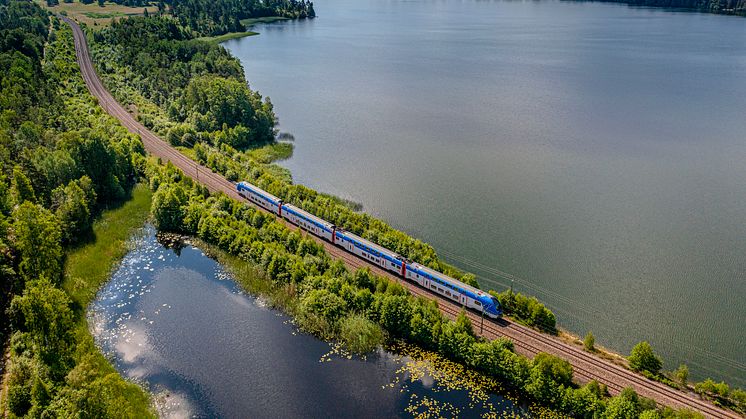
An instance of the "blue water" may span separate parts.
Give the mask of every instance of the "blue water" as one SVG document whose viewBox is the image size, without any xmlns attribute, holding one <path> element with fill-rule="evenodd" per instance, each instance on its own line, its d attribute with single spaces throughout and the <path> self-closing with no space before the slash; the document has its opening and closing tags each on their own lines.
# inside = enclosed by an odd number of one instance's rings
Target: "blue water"
<svg viewBox="0 0 746 419">
<path fill-rule="evenodd" d="M 540 297 L 558 314 L 560 325 L 581 335 L 592 329 L 599 343 L 625 353 L 638 341 L 647 338 L 672 370 L 685 361 L 697 380 L 709 376 L 746 386 L 746 114 L 746 18 L 632 8 L 611 4 L 546 1 L 438 1 L 322 0 L 315 2 L 319 19 L 258 25 L 260 35 L 223 43 L 242 61 L 251 85 L 272 98 L 282 129 L 296 136 L 295 156 L 283 163 L 300 183 L 362 203 L 365 210 L 434 245 L 447 260 L 478 275 L 483 287 L 505 289 L 515 275 L 515 289 Z"/>
<path fill-rule="evenodd" d="M 95 339 L 123 376 L 141 383 L 154 393 L 157 407 L 162 417 L 288 418 L 303 417 L 409 417 L 419 401 L 429 399 L 444 417 L 481 417 L 486 414 L 514 413 L 521 417 L 524 412 L 509 399 L 488 391 L 481 400 L 474 398 L 480 391 L 465 387 L 451 388 L 437 378 L 439 373 L 428 370 L 415 381 L 407 368 L 413 358 L 381 350 L 361 358 L 336 351 L 330 344 L 300 332 L 285 315 L 267 307 L 263 301 L 242 292 L 222 266 L 188 243 L 170 249 L 158 242 L 150 226 L 133 243 L 133 250 L 127 254 L 107 285 L 100 291 L 89 312 L 89 319 Z"/>
</svg>

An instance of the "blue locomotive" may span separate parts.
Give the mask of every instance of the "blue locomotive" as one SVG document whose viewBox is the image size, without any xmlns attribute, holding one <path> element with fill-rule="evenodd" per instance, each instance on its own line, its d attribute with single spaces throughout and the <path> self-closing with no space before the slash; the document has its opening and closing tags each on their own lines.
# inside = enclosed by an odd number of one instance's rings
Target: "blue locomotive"
<svg viewBox="0 0 746 419">
<path fill-rule="evenodd" d="M 341 248 L 366 260 L 371 263 L 396 274 L 438 294 L 453 302 L 480 312 L 491 318 L 498 318 L 503 314 L 498 300 L 485 292 L 420 264 L 409 261 L 392 251 L 344 230 L 310 213 L 290 204 L 283 203 L 281 199 L 247 182 L 239 182 L 235 187 L 240 196 L 252 203 L 287 220 L 305 230 Z"/>
</svg>

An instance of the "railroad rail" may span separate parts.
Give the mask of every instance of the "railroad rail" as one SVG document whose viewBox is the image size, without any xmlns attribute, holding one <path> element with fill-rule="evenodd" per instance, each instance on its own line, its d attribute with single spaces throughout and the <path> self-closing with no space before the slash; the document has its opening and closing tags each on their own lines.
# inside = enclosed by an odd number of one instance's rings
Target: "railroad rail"
<svg viewBox="0 0 746 419">
<path fill-rule="evenodd" d="M 606 385 L 611 394 L 617 394 L 627 387 L 633 388 L 638 394 L 670 407 L 691 409 L 713 418 L 742 418 L 737 413 L 720 408 L 695 394 L 677 390 L 633 372 L 587 352 L 581 348 L 564 342 L 554 337 L 505 319 L 495 320 L 484 318 L 473 312 L 465 311 L 479 333 L 488 338 L 507 337 L 513 341 L 517 352 L 532 357 L 540 352 L 546 352 L 567 360 L 572 365 L 575 377 L 582 382 L 595 380 Z M 84 80 L 90 92 L 98 101 L 100 106 L 131 132 L 140 136 L 147 152 L 173 164 L 190 177 L 203 184 L 212 192 L 222 192 L 234 199 L 246 202 L 237 192 L 233 183 L 206 167 L 200 165 L 172 147 L 141 124 L 123 107 L 113 97 L 104 86 L 97 74 L 90 57 L 85 34 L 77 23 L 64 16 L 58 16 L 73 29 L 77 60 Z M 324 245 L 325 249 L 332 257 L 344 261 L 347 266 L 353 268 L 369 267 L 376 274 L 390 278 L 407 287 L 412 294 L 436 300 L 441 311 L 453 319 L 463 310 L 461 306 L 444 299 L 412 282 L 403 279 L 333 245 L 315 236 L 308 235 Z M 297 229 L 295 225 L 279 218 L 288 228 Z"/>
</svg>

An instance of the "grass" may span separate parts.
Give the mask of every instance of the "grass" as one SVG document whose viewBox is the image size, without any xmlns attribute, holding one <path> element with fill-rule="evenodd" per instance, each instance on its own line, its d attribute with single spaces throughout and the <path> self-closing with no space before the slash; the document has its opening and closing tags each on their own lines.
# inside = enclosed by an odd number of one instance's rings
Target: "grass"
<svg viewBox="0 0 746 419">
<path fill-rule="evenodd" d="M 139 184 L 132 192 L 132 199 L 115 209 L 105 211 L 94 224 L 93 229 L 94 240 L 69 252 L 66 257 L 65 272 L 62 287 L 69 295 L 75 304 L 77 313 L 82 315 L 80 320 L 85 321 L 84 309 L 92 301 L 101 285 L 107 281 L 113 267 L 128 251 L 127 242 L 135 230 L 143 225 L 149 216 L 152 194 L 148 188 Z"/>
<path fill-rule="evenodd" d="M 259 23 L 270 23 L 278 21 L 289 20 L 289 18 L 277 16 L 267 16 L 269 17 L 249 18 L 240 20 L 240 23 L 246 27 L 249 27 Z"/>
<path fill-rule="evenodd" d="M 264 146 L 247 151 L 247 154 L 254 160 L 260 163 L 266 164 L 287 159 L 292 156 L 294 147 L 292 143 L 284 142 L 276 142 Z"/>
<path fill-rule="evenodd" d="M 53 6 L 48 6 L 46 0 L 34 0 L 38 5 L 54 13 L 60 13 L 64 12 L 70 18 L 82 23 L 92 26 L 104 27 L 109 25 L 113 19 L 117 19 L 128 16 L 139 16 L 143 15 L 143 10 L 147 9 L 149 13 L 154 14 L 158 11 L 157 6 L 139 7 L 130 7 L 113 3 L 107 3 L 102 7 L 96 2 L 89 4 L 84 4 L 77 1 L 70 3 L 61 2 L 57 5 Z"/>
<path fill-rule="evenodd" d="M 619 366 L 629 369 L 628 362 L 626 358 L 622 355 L 614 352 L 609 349 L 595 343 L 592 353 Z M 566 330 L 559 328 L 557 336 L 566 343 L 580 347 L 584 347 L 583 339 L 577 335 L 573 334 Z"/>
<path fill-rule="evenodd" d="M 340 337 L 348 350 L 355 353 L 364 354 L 372 351 L 385 343 L 385 333 L 381 326 L 365 317 L 358 314 L 353 314 L 341 320 L 340 331 Z"/>
<path fill-rule="evenodd" d="M 195 39 L 199 40 L 217 44 L 233 39 L 236 39 L 244 37 L 257 35 L 260 33 L 251 31 L 247 31 L 245 32 L 233 32 L 217 36 L 209 37 L 200 37 Z"/>
<path fill-rule="evenodd" d="M 191 148 L 183 146 L 176 146 L 175 148 L 182 154 L 186 156 L 192 160 L 196 160 L 196 153 L 195 153 L 193 148 Z"/>
<path fill-rule="evenodd" d="M 103 19 L 107 18 L 120 17 L 125 15 L 124 13 L 116 11 L 117 12 L 114 11 L 105 13 L 95 12 L 84 12 L 83 14 L 88 17 L 92 19 Z"/>
<path fill-rule="evenodd" d="M 251 36 L 258 35 L 258 32 L 250 31 L 244 32 L 232 32 L 217 36 L 208 36 L 196 38 L 199 40 L 217 44 L 230 40 Z M 270 17 L 251 18 L 243 19 L 239 22 L 248 28 L 259 23 L 270 23 L 278 21 L 288 20 L 290 18 L 275 16 L 268 16 Z"/>
<path fill-rule="evenodd" d="M 260 295 L 267 300 L 269 306 L 283 311 L 291 315 L 297 313 L 298 302 L 297 293 L 293 284 L 277 285 L 270 280 L 259 266 L 252 262 L 244 260 L 202 240 L 190 237 L 191 241 L 208 255 L 214 258 L 231 273 L 238 284 L 246 291 L 254 295 Z"/>
</svg>

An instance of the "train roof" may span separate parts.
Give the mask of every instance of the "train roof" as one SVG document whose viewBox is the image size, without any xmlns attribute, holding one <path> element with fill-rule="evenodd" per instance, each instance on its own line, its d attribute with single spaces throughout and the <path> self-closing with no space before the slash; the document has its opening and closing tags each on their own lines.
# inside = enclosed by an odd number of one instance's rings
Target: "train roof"
<svg viewBox="0 0 746 419">
<path fill-rule="evenodd" d="M 248 189 L 250 189 L 266 197 L 279 202 L 281 199 L 271 194 L 256 186 L 245 181 L 241 181 L 236 185 L 242 186 Z"/>
<path fill-rule="evenodd" d="M 479 296 L 489 296 L 487 293 L 479 289 L 469 285 L 463 282 L 427 267 L 418 263 L 410 263 L 408 267 L 411 266 L 420 271 L 422 271 L 432 276 L 436 276 L 440 279 L 445 280 L 452 283 L 457 283 L 459 287 L 471 292 Z"/>
<path fill-rule="evenodd" d="M 380 253 L 385 254 L 392 258 L 402 260 L 401 256 L 394 252 L 388 249 L 347 231 L 346 230 L 338 229 L 337 231 L 343 234 L 348 237 L 352 238 L 369 247 L 379 252 Z"/>
<path fill-rule="evenodd" d="M 293 212 L 295 212 L 324 226 L 331 231 L 334 227 L 334 225 L 310 213 L 291 204 L 283 204 L 283 208 L 287 210 L 289 208 Z"/>
</svg>

